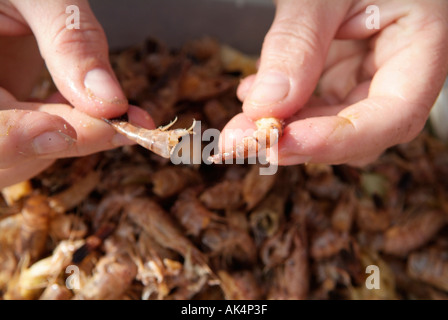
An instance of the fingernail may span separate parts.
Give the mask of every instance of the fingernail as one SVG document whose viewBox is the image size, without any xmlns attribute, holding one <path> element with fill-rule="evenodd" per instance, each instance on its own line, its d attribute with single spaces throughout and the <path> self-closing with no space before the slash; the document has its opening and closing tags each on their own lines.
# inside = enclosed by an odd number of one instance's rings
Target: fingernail
<svg viewBox="0 0 448 320">
<path fill-rule="evenodd" d="M 86 75 L 84 80 L 84 84 L 87 90 L 90 97 L 95 99 L 99 99 L 111 103 L 126 103 L 126 99 L 122 92 L 120 87 L 113 77 L 104 69 L 97 68 L 89 71 Z"/>
<path fill-rule="evenodd" d="M 262 75 L 260 80 L 256 81 L 254 89 L 250 95 L 249 99 L 251 103 L 258 105 L 269 105 L 280 101 L 285 98 L 288 94 L 290 89 L 290 85 L 289 80 L 283 73 L 272 72 Z"/>
<path fill-rule="evenodd" d="M 46 132 L 34 138 L 32 145 L 36 154 L 42 155 L 61 152 L 66 150 L 70 148 L 70 146 L 74 144 L 76 140 L 71 137 L 70 136 L 58 131 L 54 131 L 52 132 Z"/>
</svg>

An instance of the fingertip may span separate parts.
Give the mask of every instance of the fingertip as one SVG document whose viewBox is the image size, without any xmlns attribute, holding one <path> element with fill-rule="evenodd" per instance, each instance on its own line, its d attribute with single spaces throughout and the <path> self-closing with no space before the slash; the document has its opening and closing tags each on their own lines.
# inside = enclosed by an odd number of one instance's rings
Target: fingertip
<svg viewBox="0 0 448 320">
<path fill-rule="evenodd" d="M 56 86 L 71 105 L 94 118 L 111 118 L 120 116 L 127 112 L 128 104 L 126 97 L 110 65 L 108 45 L 105 32 L 93 13 L 87 0 L 75 0 L 69 4 L 77 7 L 80 21 L 78 27 L 67 27 L 67 1 L 52 1 L 38 0 L 34 1 L 32 6 L 23 1 L 15 0 L 14 5 L 30 26 L 37 40 L 41 54 L 46 61 L 47 67 Z"/>
<path fill-rule="evenodd" d="M 114 75 L 111 74 L 111 71 L 100 68 L 94 68 L 86 73 L 83 84 L 85 88 L 85 93 L 94 106 L 87 108 L 83 111 L 95 117 L 100 117 L 111 118 L 120 116 L 127 112 L 128 108 L 128 102 L 119 84 Z"/>
<path fill-rule="evenodd" d="M 133 105 L 129 105 L 128 113 L 129 121 L 143 128 L 150 129 L 155 129 L 155 124 L 153 120 L 149 114 L 146 111 L 139 107 Z"/>
<path fill-rule="evenodd" d="M 23 111 L 25 114 L 20 121 L 21 121 L 20 126 L 26 128 L 26 129 L 33 128 L 33 130 L 44 132 L 48 132 L 52 131 L 59 132 L 64 135 L 74 140 L 78 139 L 77 138 L 77 133 L 74 127 L 68 122 L 60 116 L 43 112 L 27 111 Z"/>
<path fill-rule="evenodd" d="M 251 75 L 247 77 L 243 79 L 242 79 L 237 89 L 237 96 L 239 99 L 239 100 L 243 102 L 246 98 L 254 82 L 256 75 Z"/>
<path fill-rule="evenodd" d="M 240 113 L 233 117 L 227 124 L 221 132 L 219 144 L 221 151 L 225 152 L 233 150 L 235 145 L 240 142 L 243 138 L 247 136 L 251 136 L 256 129 L 255 123 L 243 113 Z"/>
<path fill-rule="evenodd" d="M 291 91 L 291 82 L 288 75 L 281 72 L 270 70 L 264 73 L 259 73 L 253 81 L 249 90 L 244 94 L 246 94 L 243 105 L 243 112 L 249 117 L 254 120 L 265 117 L 274 117 L 284 119 L 286 118 L 296 111 L 295 108 L 291 111 L 290 103 L 285 103 Z"/>
<path fill-rule="evenodd" d="M 33 155 L 40 156 L 59 153 L 68 150 L 76 143 L 77 137 L 77 131 L 66 121 L 61 116 L 46 114 L 40 119 L 40 114 L 34 112 L 30 114 L 32 118 L 24 117 L 22 118 L 23 122 L 22 126 L 29 128 L 32 121 L 35 128 L 30 132 L 31 140 L 30 146 L 27 142 L 22 143 L 25 146 L 24 153 L 33 156 Z M 27 138 L 25 134 L 22 138 Z"/>
</svg>

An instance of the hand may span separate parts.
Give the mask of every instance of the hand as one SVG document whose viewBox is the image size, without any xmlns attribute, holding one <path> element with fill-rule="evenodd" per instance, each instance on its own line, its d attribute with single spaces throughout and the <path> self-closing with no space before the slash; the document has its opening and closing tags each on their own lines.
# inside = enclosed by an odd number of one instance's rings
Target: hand
<svg viewBox="0 0 448 320">
<path fill-rule="evenodd" d="M 119 135 L 99 118 L 104 117 L 109 118 L 118 116 L 128 112 L 131 121 L 144 127 L 153 128 L 154 124 L 146 113 L 135 107 L 129 108 L 127 101 L 115 77 L 109 62 L 107 42 L 103 30 L 95 18 L 86 0 L 32 0 L 0 0 L 0 101 L 0 188 L 30 178 L 50 165 L 58 158 L 80 156 L 131 143 Z M 35 82 L 41 71 L 42 61 L 39 50 L 59 91 L 64 97 L 53 98 L 46 103 L 20 102 L 28 97 Z M 66 29 L 67 12 L 66 7 L 70 5 L 77 5 L 80 11 L 80 29 Z M 74 110 L 68 103 L 75 106 Z"/>
<path fill-rule="evenodd" d="M 238 115 L 229 122 L 224 132 L 225 145 L 231 146 L 235 137 L 226 130 L 254 128 L 253 120 L 265 117 L 275 117 L 286 120 L 287 125 L 276 149 L 271 150 L 280 165 L 287 165 L 312 162 L 318 163 L 364 165 L 374 160 L 388 147 L 411 140 L 422 130 L 430 111 L 447 75 L 448 65 L 448 4 L 445 0 L 415 0 L 365 1 L 343 0 L 331 5 L 326 0 L 278 0 L 276 16 L 263 45 L 258 73 L 243 80 L 238 90 L 238 96 L 243 102 L 243 113 Z M 380 15 L 380 30 L 367 28 L 366 21 L 370 14 L 365 11 L 369 5 L 377 5 Z M 319 97 L 311 96 L 318 83 Z"/>
</svg>

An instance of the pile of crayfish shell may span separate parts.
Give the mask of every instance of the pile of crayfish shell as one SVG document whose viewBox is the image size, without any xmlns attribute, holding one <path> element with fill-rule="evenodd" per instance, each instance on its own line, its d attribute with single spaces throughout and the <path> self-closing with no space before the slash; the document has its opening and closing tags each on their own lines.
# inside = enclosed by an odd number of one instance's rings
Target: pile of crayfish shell
<svg viewBox="0 0 448 320">
<path fill-rule="evenodd" d="M 314 164 L 280 167 L 275 175 L 259 175 L 259 165 L 208 165 L 202 164 L 176 165 L 136 144 L 75 159 L 62 159 L 36 177 L 2 190 L 0 198 L 0 297 L 6 299 L 448 299 L 448 148 L 425 130 L 414 141 L 387 150 L 377 161 L 362 169 L 342 165 L 336 166 Z M 163 125 L 178 117 L 177 128 L 189 128 L 193 119 L 200 120 L 203 128 L 222 128 L 242 108 L 234 93 L 241 77 L 256 72 L 255 60 L 209 38 L 203 38 L 185 44 L 181 49 L 173 50 L 154 40 L 111 54 L 112 64 L 130 102 L 147 110 L 157 125 Z"/>
</svg>

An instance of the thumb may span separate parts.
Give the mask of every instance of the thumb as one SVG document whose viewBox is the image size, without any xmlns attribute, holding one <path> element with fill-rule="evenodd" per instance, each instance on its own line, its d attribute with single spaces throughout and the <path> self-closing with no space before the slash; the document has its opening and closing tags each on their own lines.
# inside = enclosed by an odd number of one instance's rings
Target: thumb
<svg viewBox="0 0 448 320">
<path fill-rule="evenodd" d="M 77 136 L 76 132 L 72 126 L 59 116 L 51 115 L 44 112 L 32 111 L 26 110 L 15 109 L 11 110 L 0 110 L 0 117 L 1 121 L 0 132 L 0 169 L 5 169 L 19 164 L 27 160 L 36 159 L 55 153 L 59 153 L 67 150 L 74 146 Z"/>
<path fill-rule="evenodd" d="M 86 0 L 36 0 L 30 1 L 10 0 L 27 21 L 37 40 L 41 54 L 58 89 L 68 101 L 78 109 L 95 117 L 113 117 L 121 115 L 127 111 L 128 106 L 126 98 L 113 72 L 109 62 L 107 41 L 103 30 L 93 14 Z M 67 23 L 76 22 L 79 16 L 79 28 L 67 28 Z M 74 20 L 69 19 L 72 15 Z"/>
<path fill-rule="evenodd" d="M 264 117 L 274 117 L 282 119 L 288 118 L 304 105 L 311 95 L 317 83 L 323 68 L 329 46 L 345 16 L 352 1 L 346 0 L 337 1 L 337 5 L 331 6 L 327 0 L 278 0 L 275 18 L 273 23 L 265 38 L 261 54 L 259 70 L 255 80 L 243 104 L 243 111 L 249 118 L 256 119 Z"/>
</svg>

